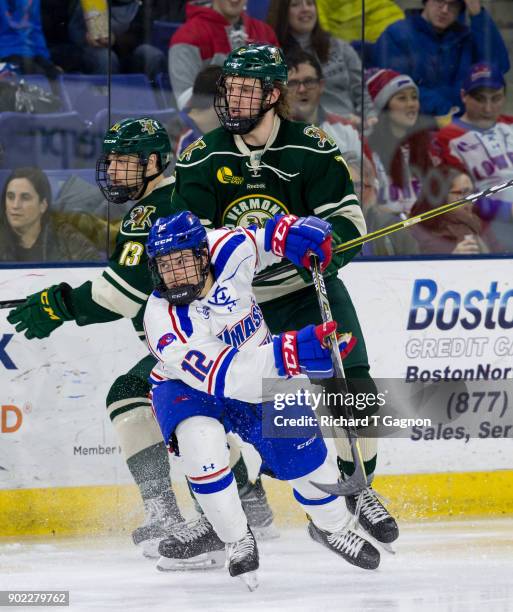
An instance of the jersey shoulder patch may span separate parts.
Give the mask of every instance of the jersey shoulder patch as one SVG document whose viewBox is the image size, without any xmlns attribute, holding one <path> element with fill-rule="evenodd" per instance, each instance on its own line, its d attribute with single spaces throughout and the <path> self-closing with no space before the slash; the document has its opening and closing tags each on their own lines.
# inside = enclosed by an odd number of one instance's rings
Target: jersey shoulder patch
<svg viewBox="0 0 513 612">
<path fill-rule="evenodd" d="M 322 128 L 313 124 L 309 124 L 303 128 L 303 134 L 308 138 L 314 140 L 313 145 L 317 147 L 318 149 L 327 150 L 333 149 L 336 145 L 335 140 Z"/>
<path fill-rule="evenodd" d="M 152 215 L 156 212 L 157 207 L 153 205 L 141 205 L 135 205 L 124 218 L 121 224 L 120 233 L 126 235 L 147 235 L 153 222 Z"/>
<path fill-rule="evenodd" d="M 151 227 L 157 218 L 172 215 L 171 200 L 174 184 L 170 179 L 166 179 L 166 184 L 161 187 L 156 189 L 138 202 L 130 209 L 121 222 L 119 236 L 147 236 Z"/>
<path fill-rule="evenodd" d="M 302 122 L 293 122 L 286 120 L 282 120 L 283 130 L 280 130 L 279 141 L 282 146 L 290 146 L 302 149 L 309 149 L 312 153 L 325 154 L 336 152 L 339 153 L 336 143 L 332 136 L 319 126 Z"/>
<path fill-rule="evenodd" d="M 178 158 L 179 163 L 189 162 L 192 161 L 195 156 L 194 161 L 201 156 L 194 153 L 204 150 L 207 146 L 202 136 L 194 141 L 185 148 Z"/>
</svg>

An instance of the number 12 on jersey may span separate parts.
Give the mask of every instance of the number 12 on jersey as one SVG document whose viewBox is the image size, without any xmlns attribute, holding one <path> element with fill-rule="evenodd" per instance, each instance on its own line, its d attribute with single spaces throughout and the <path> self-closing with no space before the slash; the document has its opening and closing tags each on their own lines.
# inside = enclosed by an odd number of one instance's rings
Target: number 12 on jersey
<svg viewBox="0 0 513 612">
<path fill-rule="evenodd" d="M 213 365 L 214 361 L 212 360 L 205 364 L 206 358 L 206 354 L 196 350 L 191 350 L 186 355 L 181 364 L 182 371 L 183 370 L 190 373 L 201 382 L 203 382 L 209 373 Z"/>
</svg>

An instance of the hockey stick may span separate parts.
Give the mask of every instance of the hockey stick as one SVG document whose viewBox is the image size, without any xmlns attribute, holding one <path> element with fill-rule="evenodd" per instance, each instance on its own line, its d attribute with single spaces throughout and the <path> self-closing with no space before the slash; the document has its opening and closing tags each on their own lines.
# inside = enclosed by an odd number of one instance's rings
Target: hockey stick
<svg viewBox="0 0 513 612">
<path fill-rule="evenodd" d="M 349 425 L 344 428 L 349 441 L 355 469 L 354 473 L 345 481 L 338 480 L 336 484 L 311 483 L 319 489 L 332 495 L 342 496 L 353 495 L 358 493 L 367 487 L 367 478 L 356 429 L 353 425 Z M 333 321 L 331 310 L 323 277 L 320 269 L 319 258 L 314 254 L 310 254 L 310 264 L 313 281 L 320 309 L 323 323 L 327 323 Z M 348 392 L 342 360 L 338 347 L 336 330 L 329 337 L 329 342 L 335 377 L 333 379 L 338 392 L 342 395 Z M 345 407 L 345 418 L 352 419 L 352 413 L 350 407 Z"/>
<path fill-rule="evenodd" d="M 471 194 L 460 200 L 455 201 L 424 212 L 412 217 L 377 230 L 341 244 L 333 249 L 334 254 L 342 253 L 371 241 L 379 239 L 397 231 L 404 229 L 421 222 L 428 220 L 456 209 L 468 203 L 473 202 L 482 197 L 486 197 L 504 190 L 513 186 L 513 178 L 509 181 L 495 185 L 485 190 Z M 296 270 L 292 264 L 288 263 L 271 270 L 265 271 L 259 274 L 255 278 L 256 281 L 264 281 L 273 278 L 276 274 Z"/>
<path fill-rule="evenodd" d="M 4 300 L 0 301 L 0 309 L 9 309 L 14 308 L 19 305 L 24 303 L 26 299 L 15 299 L 13 300 Z"/>
</svg>

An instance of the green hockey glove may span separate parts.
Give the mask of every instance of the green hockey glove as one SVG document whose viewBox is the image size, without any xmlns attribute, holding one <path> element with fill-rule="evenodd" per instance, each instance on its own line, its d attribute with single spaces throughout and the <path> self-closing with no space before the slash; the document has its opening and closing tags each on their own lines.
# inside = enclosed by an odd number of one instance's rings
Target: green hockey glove
<svg viewBox="0 0 513 612">
<path fill-rule="evenodd" d="M 27 339 L 47 337 L 65 321 L 75 319 L 65 301 L 65 297 L 71 290 L 71 286 L 64 282 L 58 285 L 53 285 L 37 293 L 31 295 L 26 298 L 25 302 L 10 312 L 7 319 L 15 328 L 17 332 L 24 332 Z"/>
</svg>

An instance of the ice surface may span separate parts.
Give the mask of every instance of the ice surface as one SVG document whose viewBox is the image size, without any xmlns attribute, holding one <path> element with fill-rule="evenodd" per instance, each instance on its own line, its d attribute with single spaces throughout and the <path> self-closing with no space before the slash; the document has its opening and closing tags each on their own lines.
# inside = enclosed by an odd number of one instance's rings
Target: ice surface
<svg viewBox="0 0 513 612">
<path fill-rule="evenodd" d="M 395 556 L 383 552 L 380 570 L 369 572 L 355 568 L 309 539 L 304 529 L 284 530 L 280 539 L 260 544 L 261 566 L 259 572 L 260 588 L 251 594 L 238 579 L 231 578 L 225 570 L 190 573 L 162 573 L 155 571 L 153 563 L 142 558 L 126 537 L 77 539 L 0 540 L 0 590 L 36 590 L 61 589 L 70 591 L 70 610 L 116 610 L 150 612 L 157 611 L 184 612 L 192 610 L 232 612 L 280 611 L 417 612 L 429 611 L 464 612 L 498 612 L 513 611 L 513 519 L 402 525 Z"/>
</svg>

